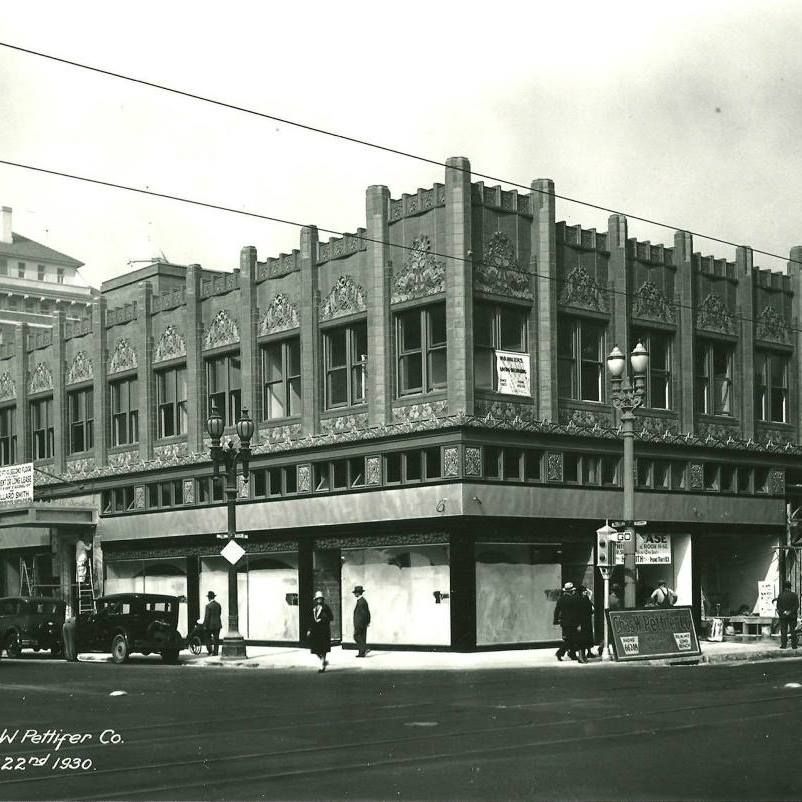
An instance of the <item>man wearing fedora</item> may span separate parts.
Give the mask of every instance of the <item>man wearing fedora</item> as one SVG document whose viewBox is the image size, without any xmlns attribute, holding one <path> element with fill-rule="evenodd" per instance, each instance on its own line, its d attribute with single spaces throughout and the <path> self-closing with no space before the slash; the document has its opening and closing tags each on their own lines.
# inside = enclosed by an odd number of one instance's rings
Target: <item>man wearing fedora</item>
<svg viewBox="0 0 802 802">
<path fill-rule="evenodd" d="M 356 597 L 356 603 L 353 614 L 354 638 L 357 646 L 358 652 L 356 656 L 362 658 L 366 656 L 367 646 L 366 642 L 367 638 L 367 629 L 371 619 L 369 607 L 367 602 L 363 595 L 364 591 L 363 585 L 356 585 L 353 590 L 353 593 Z"/>
<path fill-rule="evenodd" d="M 207 594 L 208 602 L 205 609 L 203 625 L 208 634 L 207 647 L 208 654 L 213 655 L 218 655 L 219 649 L 219 636 L 221 628 L 221 605 L 216 601 L 214 592 L 210 590 Z"/>
</svg>

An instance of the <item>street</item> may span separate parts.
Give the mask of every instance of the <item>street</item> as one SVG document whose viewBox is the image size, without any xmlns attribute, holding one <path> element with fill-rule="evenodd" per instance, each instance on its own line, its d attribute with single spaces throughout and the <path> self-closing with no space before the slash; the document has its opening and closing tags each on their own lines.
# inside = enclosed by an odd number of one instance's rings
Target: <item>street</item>
<svg viewBox="0 0 802 802">
<path fill-rule="evenodd" d="M 0 799 L 225 799 L 320 800 L 679 799 L 799 799 L 797 728 L 802 706 L 802 662 L 795 659 L 699 666 L 564 665 L 526 670 L 355 672 L 343 664 L 322 675 L 313 670 L 276 671 L 163 665 L 147 658 L 132 658 L 130 664 L 70 663 L 31 656 L 0 661 Z"/>
</svg>

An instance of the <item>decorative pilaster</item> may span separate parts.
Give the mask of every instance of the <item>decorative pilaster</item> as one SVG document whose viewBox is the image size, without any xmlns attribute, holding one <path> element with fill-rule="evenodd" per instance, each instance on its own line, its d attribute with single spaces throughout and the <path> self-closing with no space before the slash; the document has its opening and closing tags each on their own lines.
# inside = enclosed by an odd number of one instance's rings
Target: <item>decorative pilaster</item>
<svg viewBox="0 0 802 802">
<path fill-rule="evenodd" d="M 30 413 L 28 398 L 28 385 L 27 378 L 29 361 L 27 347 L 27 341 L 29 330 L 28 323 L 18 323 L 15 327 L 15 365 L 14 378 L 16 386 L 16 412 L 17 462 L 28 462 L 32 460 Z"/>
<path fill-rule="evenodd" d="M 63 310 L 57 310 L 54 315 L 53 340 L 54 367 L 53 376 L 53 405 L 54 427 L 54 472 L 59 475 L 64 474 L 66 463 L 65 456 L 66 452 L 67 408 L 65 390 L 65 372 L 63 368 L 65 361 L 65 314 Z"/>
<path fill-rule="evenodd" d="M 613 214 L 608 219 L 608 246 L 610 254 L 608 276 L 612 298 L 610 306 L 612 313 L 611 328 L 612 342 L 607 343 L 607 352 L 617 344 L 625 354 L 629 354 L 635 344 L 631 337 L 631 317 L 630 300 L 631 296 L 627 266 L 627 251 L 628 225 L 626 217 Z"/>
<path fill-rule="evenodd" d="M 201 299 L 200 294 L 201 266 L 197 264 L 188 265 L 186 292 L 186 349 L 187 409 L 188 418 L 187 429 L 187 445 L 190 453 L 202 451 L 207 413 L 207 399 L 206 379 L 202 356 L 203 321 L 201 315 Z"/>
<path fill-rule="evenodd" d="M 141 282 L 138 286 L 136 332 L 136 341 L 138 357 L 137 371 L 139 439 L 139 456 L 142 461 L 153 459 L 156 434 L 155 376 L 153 370 L 153 340 L 151 306 L 152 298 L 152 285 L 148 282 Z"/>
<path fill-rule="evenodd" d="M 301 231 L 300 246 L 301 295 L 300 302 L 300 332 L 302 359 L 301 371 L 302 403 L 302 428 L 305 435 L 315 434 L 319 433 L 320 412 L 322 400 L 322 390 L 318 375 L 320 359 L 319 326 L 319 297 L 317 259 L 318 249 L 318 232 L 316 227 L 303 227 Z"/>
<path fill-rule="evenodd" d="M 99 467 L 105 466 L 107 462 L 107 453 L 110 440 L 109 424 L 110 420 L 109 409 L 109 385 L 107 379 L 107 332 L 105 324 L 106 298 L 99 298 L 92 305 L 92 339 L 91 356 L 94 367 L 93 379 L 94 413 L 94 449 L 95 465 Z"/>
<path fill-rule="evenodd" d="M 392 392 L 390 363 L 391 349 L 390 288 L 392 273 L 389 263 L 389 207 L 390 193 L 386 186 L 369 186 L 366 195 L 367 252 L 370 280 L 368 288 L 367 321 L 368 351 L 367 379 L 368 421 L 371 426 L 386 425 L 391 419 L 391 406 Z"/>
<path fill-rule="evenodd" d="M 791 364 L 789 376 L 789 387 L 790 399 L 789 408 L 791 415 L 788 421 L 794 425 L 795 433 L 795 442 L 799 442 L 800 432 L 802 432 L 802 395 L 800 391 L 800 370 L 797 363 L 802 350 L 802 246 L 793 246 L 790 251 L 787 272 L 791 279 L 791 287 L 793 292 L 792 303 L 791 340 L 796 358 L 791 360 Z"/>
<path fill-rule="evenodd" d="M 740 409 L 741 437 L 746 440 L 754 438 L 755 431 L 754 384 L 754 293 L 753 254 L 751 248 L 741 246 L 736 249 L 736 270 L 737 280 L 736 295 L 740 318 L 734 322 L 740 338 L 735 354 L 739 357 L 735 368 L 734 385 L 738 393 L 738 405 Z"/>
<path fill-rule="evenodd" d="M 462 410 L 471 415 L 474 411 L 474 388 L 472 354 L 473 330 L 473 303 L 472 280 L 473 270 L 471 244 L 471 180 L 469 159 L 461 157 L 450 157 L 446 163 L 445 187 L 446 197 L 446 233 L 445 252 L 447 256 L 445 269 L 446 274 L 447 362 L 448 383 L 447 396 L 449 414 Z"/>
<path fill-rule="evenodd" d="M 674 237 L 674 256 L 676 267 L 676 290 L 679 297 L 679 323 L 676 334 L 672 383 L 672 398 L 676 399 L 679 416 L 680 431 L 687 433 L 695 431 L 694 396 L 694 359 L 695 309 L 693 287 L 693 240 L 690 232 L 676 231 Z"/>
<path fill-rule="evenodd" d="M 240 253 L 240 335 L 241 382 L 242 406 L 248 410 L 253 421 L 261 421 L 263 417 L 262 408 L 262 395 L 258 387 L 258 350 L 256 341 L 258 312 L 256 294 L 257 250 L 254 246 L 244 246 Z"/>
</svg>

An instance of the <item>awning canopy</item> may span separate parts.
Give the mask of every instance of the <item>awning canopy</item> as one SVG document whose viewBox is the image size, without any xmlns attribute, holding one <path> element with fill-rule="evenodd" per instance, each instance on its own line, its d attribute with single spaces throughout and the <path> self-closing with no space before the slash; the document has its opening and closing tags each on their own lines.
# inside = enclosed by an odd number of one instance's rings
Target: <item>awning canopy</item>
<svg viewBox="0 0 802 802">
<path fill-rule="evenodd" d="M 81 506 L 62 505 L 44 502 L 34 502 L 25 504 L 5 507 L 0 507 L 0 529 L 11 527 L 79 527 L 96 526 L 98 515 L 96 507 L 87 505 Z"/>
</svg>

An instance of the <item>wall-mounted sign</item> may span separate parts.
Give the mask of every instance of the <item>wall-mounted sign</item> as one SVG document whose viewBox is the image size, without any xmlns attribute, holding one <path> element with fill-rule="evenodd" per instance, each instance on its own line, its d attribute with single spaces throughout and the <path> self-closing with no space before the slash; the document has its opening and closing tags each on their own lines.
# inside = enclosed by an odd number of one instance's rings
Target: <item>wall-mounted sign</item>
<svg viewBox="0 0 802 802">
<path fill-rule="evenodd" d="M 496 350 L 497 386 L 497 392 L 522 396 L 531 396 L 530 381 L 530 362 L 528 353 L 511 352 Z"/>
<path fill-rule="evenodd" d="M 33 501 L 33 463 L 24 463 L 15 465 L 11 465 L 0 468 L 0 505 L 8 505 L 29 503 Z"/>
<path fill-rule="evenodd" d="M 701 656 L 701 651 L 693 619 L 691 606 L 686 607 L 656 608 L 629 610 L 607 610 L 609 638 L 617 661 L 630 661 L 642 659 Z"/>
<path fill-rule="evenodd" d="M 671 564 L 672 560 L 671 553 L 671 535 L 652 533 L 646 534 L 636 533 L 636 564 L 644 565 L 661 564 Z M 619 542 L 615 544 L 615 564 L 623 566 L 624 562 L 623 542 Z"/>
<path fill-rule="evenodd" d="M 759 616 L 770 618 L 774 617 L 776 612 L 775 607 L 775 600 L 778 594 L 775 589 L 774 583 L 770 581 L 758 581 L 758 608 L 757 612 Z"/>
</svg>

